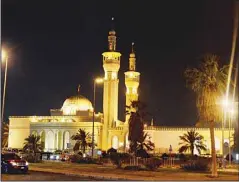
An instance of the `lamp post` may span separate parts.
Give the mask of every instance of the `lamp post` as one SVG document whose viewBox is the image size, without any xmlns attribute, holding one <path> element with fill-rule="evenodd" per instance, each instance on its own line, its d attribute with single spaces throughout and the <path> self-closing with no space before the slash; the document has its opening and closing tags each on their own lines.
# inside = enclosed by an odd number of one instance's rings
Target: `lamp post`
<svg viewBox="0 0 239 182">
<path fill-rule="evenodd" d="M 94 79 L 94 88 L 93 93 L 94 91 L 93 96 L 93 116 L 92 121 L 93 119 L 92 130 L 92 159 L 94 156 L 94 129 L 95 115 L 95 103 L 96 93 L 95 95 L 96 89 L 96 84 L 104 83 L 103 82 L 103 78 L 98 78 Z"/>
<path fill-rule="evenodd" d="M 6 51 L 2 50 L 2 56 L 1 54 L 2 58 L 2 61 L 5 61 L 5 69 L 4 84 L 3 94 L 2 107 L 2 111 L 1 115 L 2 121 L 3 123 L 4 111 L 5 101 L 6 89 L 7 75 L 8 60 L 8 55 Z"/>
</svg>

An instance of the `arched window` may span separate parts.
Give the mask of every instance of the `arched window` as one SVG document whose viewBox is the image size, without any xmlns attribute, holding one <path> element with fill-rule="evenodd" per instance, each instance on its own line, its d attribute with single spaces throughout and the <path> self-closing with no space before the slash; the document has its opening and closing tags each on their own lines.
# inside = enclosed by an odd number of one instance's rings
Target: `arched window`
<svg viewBox="0 0 239 182">
<path fill-rule="evenodd" d="M 64 134 L 64 149 L 67 149 L 70 142 L 70 135 L 68 131 L 67 130 Z"/>
<path fill-rule="evenodd" d="M 46 146 L 45 145 L 45 140 L 46 136 L 45 135 L 45 131 L 41 131 L 40 134 L 40 142 L 42 143 L 43 147 L 44 150 Z"/>
<path fill-rule="evenodd" d="M 112 146 L 114 149 L 118 149 L 119 143 L 119 141 L 117 136 L 114 136 L 112 139 Z"/>
<path fill-rule="evenodd" d="M 46 143 L 47 147 L 46 145 L 47 150 L 51 152 L 52 151 L 54 150 L 54 139 L 55 139 L 53 131 L 48 131 L 47 135 L 47 139 Z"/>
</svg>

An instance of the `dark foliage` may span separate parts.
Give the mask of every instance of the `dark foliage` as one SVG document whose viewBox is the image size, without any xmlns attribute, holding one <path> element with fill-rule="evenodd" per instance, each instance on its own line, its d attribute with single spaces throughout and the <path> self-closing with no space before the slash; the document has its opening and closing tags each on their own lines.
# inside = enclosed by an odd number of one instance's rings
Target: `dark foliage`
<svg viewBox="0 0 239 182">
<path fill-rule="evenodd" d="M 210 161 L 206 159 L 199 159 L 194 161 L 193 161 L 187 164 L 181 165 L 182 169 L 186 170 L 187 171 L 209 171 L 209 165 Z"/>
</svg>

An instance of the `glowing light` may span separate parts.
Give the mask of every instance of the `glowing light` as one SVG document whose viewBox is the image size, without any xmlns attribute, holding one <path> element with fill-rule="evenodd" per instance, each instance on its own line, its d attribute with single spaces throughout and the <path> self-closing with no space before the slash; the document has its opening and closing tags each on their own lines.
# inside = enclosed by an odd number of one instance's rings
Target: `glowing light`
<svg viewBox="0 0 239 182">
<path fill-rule="evenodd" d="M 104 79 L 102 78 L 96 78 L 95 80 L 95 84 L 96 83 L 98 84 L 103 83 Z"/>
<path fill-rule="evenodd" d="M 1 57 L 2 57 L 2 61 L 4 61 L 6 59 L 7 55 L 6 51 L 4 50 L 2 50 Z"/>
<path fill-rule="evenodd" d="M 122 142 L 120 142 L 119 145 L 121 147 L 125 144 Z"/>
<path fill-rule="evenodd" d="M 236 154 L 236 160 L 239 160 L 239 154 Z"/>
<path fill-rule="evenodd" d="M 147 127 L 147 124 L 144 124 L 144 127 Z"/>
</svg>

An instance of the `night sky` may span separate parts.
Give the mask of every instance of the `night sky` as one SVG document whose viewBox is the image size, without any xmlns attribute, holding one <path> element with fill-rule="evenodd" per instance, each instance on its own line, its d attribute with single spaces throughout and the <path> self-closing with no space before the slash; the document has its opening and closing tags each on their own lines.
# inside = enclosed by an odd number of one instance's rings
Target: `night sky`
<svg viewBox="0 0 239 182">
<path fill-rule="evenodd" d="M 196 66 L 204 54 L 211 53 L 219 55 L 224 63 L 229 63 L 231 48 L 233 20 L 233 0 L 168 1 L 150 0 L 121 1 L 87 0 L 50 0 L 2 0 L 1 28 L 2 44 L 12 49 L 9 61 L 7 84 L 5 116 L 49 115 L 49 109 L 60 108 L 66 98 L 77 94 L 77 85 L 81 84 L 81 94 L 93 101 L 93 77 L 103 76 L 102 57 L 102 52 L 107 51 L 107 38 L 111 25 L 111 16 L 115 18 L 114 26 L 117 36 L 117 50 L 122 53 L 119 75 L 119 119 L 124 120 L 125 93 L 124 72 L 128 70 L 128 60 L 131 49 L 131 41 L 135 42 L 137 70 L 141 73 L 140 90 L 140 99 L 147 104 L 147 109 L 154 117 L 157 125 L 166 125 L 171 126 L 182 125 L 194 125 L 197 120 L 197 114 L 195 104 L 195 94 L 186 87 L 183 72 L 189 66 Z M 102 111 L 103 86 L 98 86 L 96 96 L 96 111 Z M 4 64 L 2 67 L 1 83 L 3 87 Z"/>
</svg>

